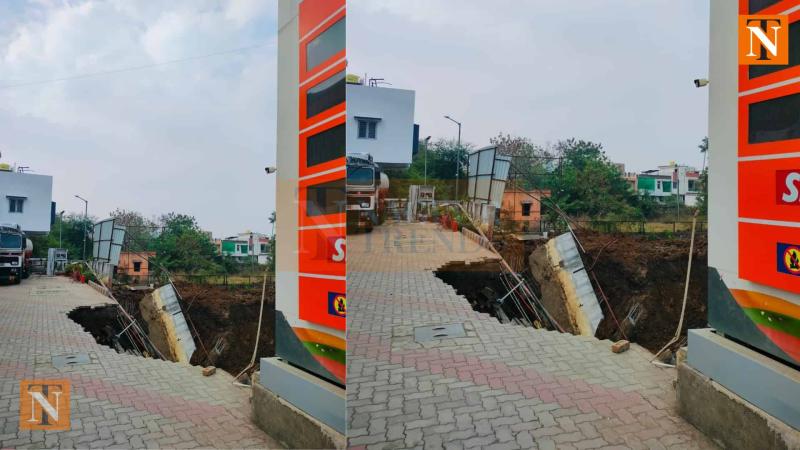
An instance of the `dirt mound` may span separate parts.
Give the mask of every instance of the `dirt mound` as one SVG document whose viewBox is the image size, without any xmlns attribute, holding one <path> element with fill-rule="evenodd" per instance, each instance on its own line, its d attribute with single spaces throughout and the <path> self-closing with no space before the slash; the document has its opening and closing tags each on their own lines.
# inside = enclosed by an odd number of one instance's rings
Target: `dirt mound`
<svg viewBox="0 0 800 450">
<path fill-rule="evenodd" d="M 639 314 L 629 331 L 628 339 L 656 352 L 673 336 L 678 323 L 682 304 L 690 241 L 689 236 L 667 237 L 653 235 L 603 234 L 587 231 L 579 231 L 578 236 L 589 256 L 584 262 L 588 270 L 594 263 L 594 272 L 619 321 L 623 322 L 636 304 Z M 707 238 L 705 233 L 698 233 L 695 239 L 694 255 L 683 332 L 687 329 L 707 326 Z M 598 328 L 596 336 L 600 338 L 614 338 L 617 327 L 604 305 L 602 305 L 605 317 Z"/>
<path fill-rule="evenodd" d="M 536 249 L 547 243 L 547 239 L 542 238 L 538 239 L 519 239 L 512 234 L 500 235 L 494 235 L 493 244 L 495 248 L 514 271 L 519 272 L 525 271 L 528 266 L 528 258 Z"/>
<path fill-rule="evenodd" d="M 257 329 L 261 295 L 261 288 L 228 288 L 224 286 L 205 285 L 177 282 L 176 286 L 188 309 L 188 315 L 196 328 L 209 355 L 207 356 L 199 344 L 191 362 L 200 365 L 214 365 L 234 375 L 246 367 L 252 356 Z M 274 322 L 275 318 L 274 297 L 274 285 L 268 282 L 267 287 L 259 346 L 257 358 L 274 356 Z"/>
</svg>

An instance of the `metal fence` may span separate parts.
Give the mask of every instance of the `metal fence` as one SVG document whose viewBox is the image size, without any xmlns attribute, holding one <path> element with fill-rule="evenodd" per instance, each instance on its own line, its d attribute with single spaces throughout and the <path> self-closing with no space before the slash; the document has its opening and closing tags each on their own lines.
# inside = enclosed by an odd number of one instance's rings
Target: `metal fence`
<svg viewBox="0 0 800 450">
<path fill-rule="evenodd" d="M 249 288 L 260 287 L 264 281 L 264 274 L 226 274 L 172 274 L 172 278 L 174 282 L 182 281 L 197 284 L 219 286 L 224 286 L 234 288 Z M 275 274 L 267 274 L 267 285 L 275 283 Z"/>
<path fill-rule="evenodd" d="M 643 234 L 690 233 L 692 228 L 692 224 L 691 220 L 685 221 L 645 221 L 623 220 L 572 220 L 571 224 L 573 228 L 586 229 L 602 233 L 632 233 Z M 554 222 L 542 221 L 537 223 L 533 223 L 522 231 L 536 233 L 546 232 L 559 234 L 568 231 L 566 224 L 562 221 Z M 706 232 L 708 227 L 707 221 L 697 221 L 697 232 Z"/>
<path fill-rule="evenodd" d="M 667 233 L 686 233 L 691 232 L 692 226 L 692 221 L 612 221 L 604 220 L 602 221 L 575 221 L 576 226 L 583 228 L 605 233 L 635 233 L 644 234 Z M 697 232 L 703 232 L 707 231 L 707 222 L 703 221 L 697 221 Z"/>
</svg>

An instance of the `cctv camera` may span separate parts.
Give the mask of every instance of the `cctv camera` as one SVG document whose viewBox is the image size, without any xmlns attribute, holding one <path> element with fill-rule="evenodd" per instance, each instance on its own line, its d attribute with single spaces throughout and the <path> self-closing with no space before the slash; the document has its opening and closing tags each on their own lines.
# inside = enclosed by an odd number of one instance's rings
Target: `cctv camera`
<svg viewBox="0 0 800 450">
<path fill-rule="evenodd" d="M 709 84 L 709 81 L 710 80 L 702 78 L 704 79 L 695 79 L 694 81 L 695 87 L 700 88 L 700 87 L 704 87 Z"/>
<path fill-rule="evenodd" d="M 265 171 L 267 174 L 271 174 L 276 172 L 277 168 L 273 166 L 267 166 L 269 167 L 265 167 Z"/>
</svg>

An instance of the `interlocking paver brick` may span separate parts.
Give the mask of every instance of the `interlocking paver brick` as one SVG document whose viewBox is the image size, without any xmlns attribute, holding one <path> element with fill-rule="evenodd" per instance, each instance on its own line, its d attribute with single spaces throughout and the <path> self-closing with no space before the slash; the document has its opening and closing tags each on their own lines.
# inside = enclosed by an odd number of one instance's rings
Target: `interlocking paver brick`
<svg viewBox="0 0 800 450">
<path fill-rule="evenodd" d="M 458 234 L 431 224 L 388 223 L 368 234 L 348 235 L 348 392 L 348 423 L 351 428 L 366 429 L 369 434 L 350 441 L 352 445 L 389 443 L 396 447 L 401 424 L 406 447 L 439 447 L 439 443 L 427 437 L 441 433 L 446 448 L 486 447 L 492 445 L 525 448 L 588 448 L 611 445 L 645 448 L 649 445 L 677 445 L 687 448 L 716 448 L 709 440 L 678 416 L 675 405 L 674 371 L 650 365 L 651 354 L 634 344 L 627 353 L 613 354 L 608 341 L 500 323 L 493 317 L 473 311 L 467 300 L 432 272 L 450 261 L 476 262 L 495 257 L 490 252 Z M 414 342 L 414 327 L 462 323 L 468 336 L 421 343 Z M 382 411 L 399 409 L 403 413 L 389 417 L 372 412 L 371 405 Z"/>
<path fill-rule="evenodd" d="M 219 372 L 212 377 L 202 377 L 201 368 L 120 353 L 100 344 L 78 324 L 66 316 L 75 307 L 107 304 L 111 301 L 87 286 L 60 277 L 52 278 L 34 276 L 20 285 L 0 287 L 0 447 L 87 448 L 229 447 L 234 448 L 279 448 L 279 444 L 249 422 L 249 390 L 232 385 L 232 376 Z M 19 431 L 18 415 L 19 383 L 23 378 L 69 379 L 72 385 L 70 431 L 46 432 Z M 52 364 L 52 356 L 86 352 L 90 357 L 90 363 L 57 369 Z M 232 437 L 230 443 L 219 440 L 220 428 Z"/>
</svg>

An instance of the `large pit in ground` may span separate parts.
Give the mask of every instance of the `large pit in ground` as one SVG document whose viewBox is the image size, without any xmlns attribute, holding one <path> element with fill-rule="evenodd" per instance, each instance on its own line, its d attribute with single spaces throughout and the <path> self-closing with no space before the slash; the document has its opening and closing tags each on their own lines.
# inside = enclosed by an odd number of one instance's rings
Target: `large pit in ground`
<svg viewBox="0 0 800 450">
<path fill-rule="evenodd" d="M 193 324 L 202 343 L 196 341 L 196 350 L 190 360 L 193 365 L 213 365 L 230 373 L 236 375 L 249 364 L 255 346 L 261 298 L 261 288 L 219 286 L 179 282 L 174 285 L 183 300 L 182 309 Z M 117 336 L 125 327 L 119 318 L 117 305 L 101 307 L 80 307 L 67 314 L 69 318 L 78 323 L 95 338 L 97 342 L 115 349 L 119 352 L 132 352 L 133 347 L 124 334 Z M 267 283 L 264 307 L 257 358 L 274 356 L 274 284 Z M 125 310 L 133 316 L 147 333 L 147 323 L 139 313 L 139 304 L 144 297 L 153 291 L 147 290 L 131 290 L 126 287 L 115 287 L 113 293 Z"/>
<path fill-rule="evenodd" d="M 628 339 L 654 352 L 657 351 L 673 337 L 680 316 L 690 244 L 690 236 L 635 235 L 631 234 L 608 234 L 580 231 L 578 236 L 587 253 L 584 257 L 584 267 L 592 267 L 617 319 L 621 322 Z M 490 297 L 506 295 L 507 289 L 500 278 L 500 265 L 496 262 L 467 264 L 456 262 L 441 267 L 436 273 L 438 277 L 452 286 L 460 294 L 466 297 L 475 310 L 498 316 L 491 306 Z M 707 291 L 707 243 L 705 234 L 697 234 L 682 336 L 690 328 L 707 327 L 706 295 Z M 495 240 L 495 245 L 513 268 L 526 276 L 536 295 L 541 295 L 539 284 L 530 274 L 528 256 L 545 241 L 516 241 L 511 237 L 502 237 Z M 622 336 L 595 284 L 595 288 L 604 316 L 595 335 L 601 339 L 618 339 Z M 512 319 L 519 314 L 504 308 L 505 313 Z M 635 324 L 625 319 L 634 311 Z"/>
<path fill-rule="evenodd" d="M 126 325 L 123 320 L 119 317 L 119 309 L 116 305 L 111 304 L 100 306 L 85 306 L 76 308 L 68 313 L 69 318 L 80 325 L 95 338 L 96 342 L 114 349 L 121 353 L 134 352 L 136 347 L 130 341 L 128 335 L 124 332 Z"/>
</svg>

